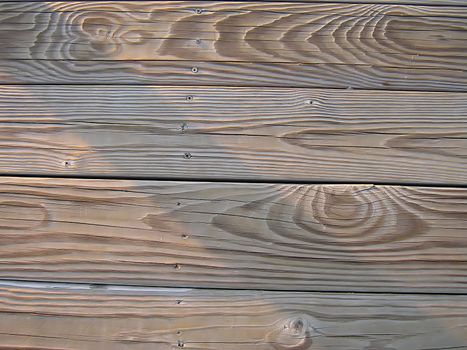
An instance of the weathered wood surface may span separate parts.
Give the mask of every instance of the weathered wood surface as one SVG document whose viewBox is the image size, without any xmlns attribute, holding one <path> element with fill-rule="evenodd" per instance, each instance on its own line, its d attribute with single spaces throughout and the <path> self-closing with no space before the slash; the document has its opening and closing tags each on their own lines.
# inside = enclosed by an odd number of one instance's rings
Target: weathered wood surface
<svg viewBox="0 0 467 350">
<path fill-rule="evenodd" d="M 3 48 L 0 52 L 0 58 L 6 59 L 97 60 L 184 60 L 260 62 L 321 63 L 419 68 L 464 69 L 467 62 L 465 51 L 467 40 L 467 8 L 339 4 L 253 3 L 195 3 L 168 5 L 152 2 L 66 2 L 36 3 L 0 3 L 0 38 Z"/>
<path fill-rule="evenodd" d="M 289 293 L 279 292 L 227 291 L 139 288 L 111 286 L 97 289 L 84 285 L 2 283 L 0 287 L 0 349 L 53 349 L 100 350 L 141 349 L 240 350 L 310 350 L 317 349 L 376 350 L 397 349 L 402 350 L 467 349 L 467 296 L 418 295 Z"/>
<path fill-rule="evenodd" d="M 361 185 L 303 185 L 165 182 L 23 178 L 2 178 L 0 190 L 0 278 L 8 279 L 69 281 L 187 287 L 214 287 L 292 290 L 385 291 L 465 292 L 467 280 L 467 189 L 456 188 L 400 187 Z"/>
<path fill-rule="evenodd" d="M 0 84 L 127 84 L 150 85 L 154 84 L 175 85 L 251 86 L 260 87 L 266 86 L 277 87 L 319 87 L 367 89 L 401 90 L 454 91 L 467 92 L 467 71 L 445 69 L 384 67 L 368 66 L 354 66 L 334 64 L 314 65 L 301 64 L 222 62 L 188 61 L 107 61 L 71 60 L 61 61 L 39 60 L 0 60 Z"/>
<path fill-rule="evenodd" d="M 430 6 L 434 5 L 449 6 L 467 6 L 466 0 L 370 0 L 351 0 L 353 1 L 345 0 L 288 0 L 285 2 L 314 3 L 329 3 L 333 4 L 338 3 L 370 4 L 368 3 L 377 4 L 391 4 L 414 5 L 426 5 Z M 186 4 L 190 3 L 194 6 L 199 6 L 199 4 L 209 4 L 209 1 L 192 1 L 176 0 L 168 1 L 160 0 L 159 2 L 168 5 L 177 5 L 177 3 L 182 2 Z M 17 0 L 11 1 L 5 1 L 8 2 L 25 2 L 29 3 L 34 2 L 40 2 L 44 0 Z M 278 2 L 282 3 L 286 1 L 282 0 L 266 0 L 269 2 Z M 145 2 L 140 0 L 126 0 L 129 2 Z M 64 1 L 49 0 L 48 3 L 58 2 L 62 2 Z M 258 3 L 258 1 L 250 1 L 247 3 Z M 103 2 L 108 0 L 96 0 L 95 2 L 99 1 Z"/>
<path fill-rule="evenodd" d="M 287 85 L 405 89 L 465 90 L 467 79 L 465 47 L 467 43 L 467 7 L 341 4 L 216 2 L 209 3 L 98 2 L 0 3 L 0 40 L 3 49 L 0 53 L 2 82 L 143 82 L 181 84 Z"/>
<path fill-rule="evenodd" d="M 467 184 L 467 99 L 464 93 L 350 91 L 303 89 L 177 87 L 85 86 L 0 86 L 0 172 L 4 174 L 55 174 L 101 176 L 135 176 L 179 178 L 269 179 L 314 181 L 426 183 Z"/>
</svg>

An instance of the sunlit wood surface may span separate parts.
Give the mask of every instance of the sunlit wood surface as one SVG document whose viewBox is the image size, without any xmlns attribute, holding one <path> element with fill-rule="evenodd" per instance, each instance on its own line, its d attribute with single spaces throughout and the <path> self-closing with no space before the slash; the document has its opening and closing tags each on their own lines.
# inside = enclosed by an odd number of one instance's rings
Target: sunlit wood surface
<svg viewBox="0 0 467 350">
<path fill-rule="evenodd" d="M 364 349 L 463 349 L 467 346 L 465 316 L 467 309 L 467 296 L 456 295 L 448 297 L 437 295 L 297 293 L 251 291 L 140 288 L 116 286 L 99 288 L 89 288 L 78 285 L 62 285 L 38 283 L 17 283 L 13 284 L 0 284 L 1 338 L 3 343 L 12 344 L 7 349 L 24 349 L 24 343 L 36 345 L 25 349 L 81 349 L 85 350 L 104 349 L 114 350 L 153 349 L 169 350 L 182 348 L 202 350 L 221 349 L 235 350 L 242 349 L 262 350 L 343 349 L 357 350 Z"/>
<path fill-rule="evenodd" d="M 183 85 L 289 86 L 319 87 L 465 91 L 467 78 L 465 69 L 467 36 L 467 8 L 462 6 L 440 6 L 438 2 L 428 2 L 439 6 L 423 6 L 387 4 L 271 2 L 159 2 L 119 1 L 39 2 L 8 2 L 0 4 L 0 83 L 137 83 Z"/>
<path fill-rule="evenodd" d="M 467 189 L 393 186 L 349 185 L 310 185 L 162 182 L 110 180 L 41 179 L 2 178 L 0 210 L 0 257 L 2 261 L 1 278 L 12 279 L 19 276 L 27 280 L 52 280 L 111 284 L 268 289 L 275 290 L 331 290 L 347 291 L 462 292 L 467 279 L 465 232 L 467 221 Z"/>
<path fill-rule="evenodd" d="M 467 4 L 466 0 L 308 0 L 283 2 L 269 1 L 0 1 L 0 350 L 319 350 L 467 350 Z"/>
<path fill-rule="evenodd" d="M 98 176 L 188 178 L 300 181 L 381 182 L 462 184 L 466 181 L 467 158 L 467 100 L 464 93 L 440 92 L 367 91 L 330 89 L 264 88 L 132 86 L 107 86 L 100 86 L 4 86 L 0 86 L 0 128 L 4 130 L 0 152 L 0 166 L 5 174 L 50 174 Z"/>
</svg>

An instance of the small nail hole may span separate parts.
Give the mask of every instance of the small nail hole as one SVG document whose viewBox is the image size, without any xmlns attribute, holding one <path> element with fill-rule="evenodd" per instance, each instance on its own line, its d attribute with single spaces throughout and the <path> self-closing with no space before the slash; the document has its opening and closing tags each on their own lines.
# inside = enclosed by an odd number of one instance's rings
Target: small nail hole
<svg viewBox="0 0 467 350">
<path fill-rule="evenodd" d="M 183 238 L 181 239 L 187 239 L 188 237 L 188 235 L 184 234 L 183 233 L 181 237 Z"/>
<path fill-rule="evenodd" d="M 183 333 L 181 331 L 177 331 L 176 333 L 177 335 L 181 335 Z"/>
<path fill-rule="evenodd" d="M 191 96 L 187 96 L 186 99 L 188 101 L 192 101 L 193 100 L 193 96 L 189 95 Z"/>
<path fill-rule="evenodd" d="M 184 158 L 187 159 L 191 159 L 192 157 L 191 153 L 187 152 L 185 153 L 184 154 Z"/>
<path fill-rule="evenodd" d="M 184 347 L 184 345 L 183 341 L 179 340 L 178 343 L 178 347 Z"/>
<path fill-rule="evenodd" d="M 201 43 L 201 39 L 197 39 L 195 40 L 196 44 L 200 45 Z"/>
<path fill-rule="evenodd" d="M 307 100 L 307 104 L 312 105 L 313 105 L 314 101 L 313 103 L 313 100 L 309 99 L 311 100 Z"/>
<path fill-rule="evenodd" d="M 196 9 L 195 12 L 196 14 L 200 14 L 204 11 L 201 9 Z"/>
<path fill-rule="evenodd" d="M 192 67 L 191 71 L 194 73 L 196 73 L 200 70 L 196 67 Z"/>
<path fill-rule="evenodd" d="M 174 269 L 180 270 L 179 269 L 182 267 L 178 264 L 174 264 Z"/>
<path fill-rule="evenodd" d="M 181 205 L 181 202 L 177 202 L 176 205 L 179 206 Z"/>
<path fill-rule="evenodd" d="M 176 303 L 178 305 L 182 304 L 182 300 L 177 300 Z"/>
<path fill-rule="evenodd" d="M 91 289 L 105 289 L 108 288 L 104 285 L 95 284 L 91 284 L 89 285 Z"/>
</svg>

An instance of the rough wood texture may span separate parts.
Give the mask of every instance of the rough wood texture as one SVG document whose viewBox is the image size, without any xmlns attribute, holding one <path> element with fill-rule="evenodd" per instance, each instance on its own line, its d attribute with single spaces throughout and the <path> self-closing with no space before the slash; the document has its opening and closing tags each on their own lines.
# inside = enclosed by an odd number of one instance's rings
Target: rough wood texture
<svg viewBox="0 0 467 350">
<path fill-rule="evenodd" d="M 0 41 L 4 49 L 0 52 L 2 82 L 66 81 L 71 82 L 123 82 L 146 81 L 176 84 L 195 83 L 222 84 L 253 84 L 318 86 L 410 89 L 465 90 L 467 79 L 465 47 L 467 43 L 467 8 L 461 7 L 388 5 L 214 2 L 205 3 L 181 2 L 158 3 L 148 2 L 74 2 L 28 3 L 0 3 Z M 281 78 L 291 72 L 296 77 Z M 256 73 L 249 77 L 246 71 Z"/>
<path fill-rule="evenodd" d="M 154 2 L 60 2 L 1 4 L 0 22 L 2 49 L 0 59 L 100 60 L 189 60 L 243 62 L 273 62 L 372 65 L 413 68 L 465 69 L 467 36 L 467 8 L 339 4 L 251 3 L 212 3 L 167 5 Z"/>
<path fill-rule="evenodd" d="M 2 178 L 0 190 L 0 277 L 6 279 L 72 281 L 164 286 L 219 287 L 294 290 L 465 292 L 467 280 L 467 237 L 465 228 L 467 216 L 467 189 L 357 185 L 330 185 L 324 186 L 216 183 L 146 182 L 99 180 Z"/>
<path fill-rule="evenodd" d="M 271 292 L 190 290 L 112 287 L 91 288 L 85 285 L 75 285 L 3 283 L 0 287 L 0 350 L 22 349 L 105 350 L 141 349 L 234 350 L 334 350 L 338 349 L 355 350 L 400 350 L 467 349 L 467 296 L 339 294 L 322 294 Z"/>
<path fill-rule="evenodd" d="M 410 68 L 338 65 L 332 64 L 318 65 L 227 62 L 179 61 L 69 61 L 27 60 L 0 60 L 0 83 L 11 84 L 68 84 L 72 83 L 87 84 L 132 84 L 197 85 L 234 86 L 309 87 L 318 87 L 397 90 L 467 91 L 467 71 L 446 69 Z"/>
<path fill-rule="evenodd" d="M 351 0 L 353 1 L 345 0 L 289 0 L 286 2 L 313 3 L 350 3 L 359 4 L 361 3 L 366 4 L 370 3 L 377 4 L 391 4 L 414 5 L 426 5 L 433 6 L 431 5 L 452 6 L 467 6 L 466 0 L 370 0 Z M 209 1 L 191 1 L 191 2 L 180 0 L 166 1 L 160 0 L 157 2 L 163 3 L 167 5 L 176 5 L 181 2 L 186 4 L 190 3 L 194 6 L 199 6 L 199 4 L 209 4 Z M 40 2 L 44 0 L 16 0 L 8 2 L 25 2 L 30 3 L 35 1 Z M 279 2 L 283 3 L 285 0 L 266 0 L 269 2 Z M 143 2 L 140 0 L 129 0 L 126 2 Z M 64 1 L 50 0 L 47 3 L 60 2 Z M 96 0 L 104 2 L 109 0 Z M 255 3 L 255 1 L 252 1 L 248 3 Z"/>
<path fill-rule="evenodd" d="M 177 178 L 272 179 L 287 180 L 360 182 L 441 183 L 461 184 L 467 182 L 467 101 L 464 93 L 437 93 L 319 90 L 301 89 L 213 88 L 192 87 L 188 88 L 109 86 L 88 87 L 70 86 L 0 86 L 0 172 L 4 174 L 57 174 L 99 176 L 152 176 Z"/>
</svg>

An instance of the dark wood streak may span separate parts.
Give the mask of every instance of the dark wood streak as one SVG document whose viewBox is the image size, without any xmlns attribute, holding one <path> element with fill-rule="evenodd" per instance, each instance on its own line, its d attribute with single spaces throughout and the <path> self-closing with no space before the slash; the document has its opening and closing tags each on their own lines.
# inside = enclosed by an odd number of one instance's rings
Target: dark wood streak
<svg viewBox="0 0 467 350">
<path fill-rule="evenodd" d="M 325 186 L 253 184 L 165 182 L 142 182 L 99 180 L 2 178 L 0 201 L 15 201 L 43 206 L 49 213 L 48 224 L 20 230 L 0 228 L 0 256 L 2 263 L 0 278 L 9 279 L 72 281 L 170 286 L 212 287 L 309 290 L 458 292 L 463 290 L 467 268 L 465 259 L 467 246 L 465 231 L 467 207 L 466 189 L 455 188 L 403 187 L 359 185 L 329 185 Z M 21 211 L 15 219 L 35 221 L 35 217 Z"/>
</svg>

